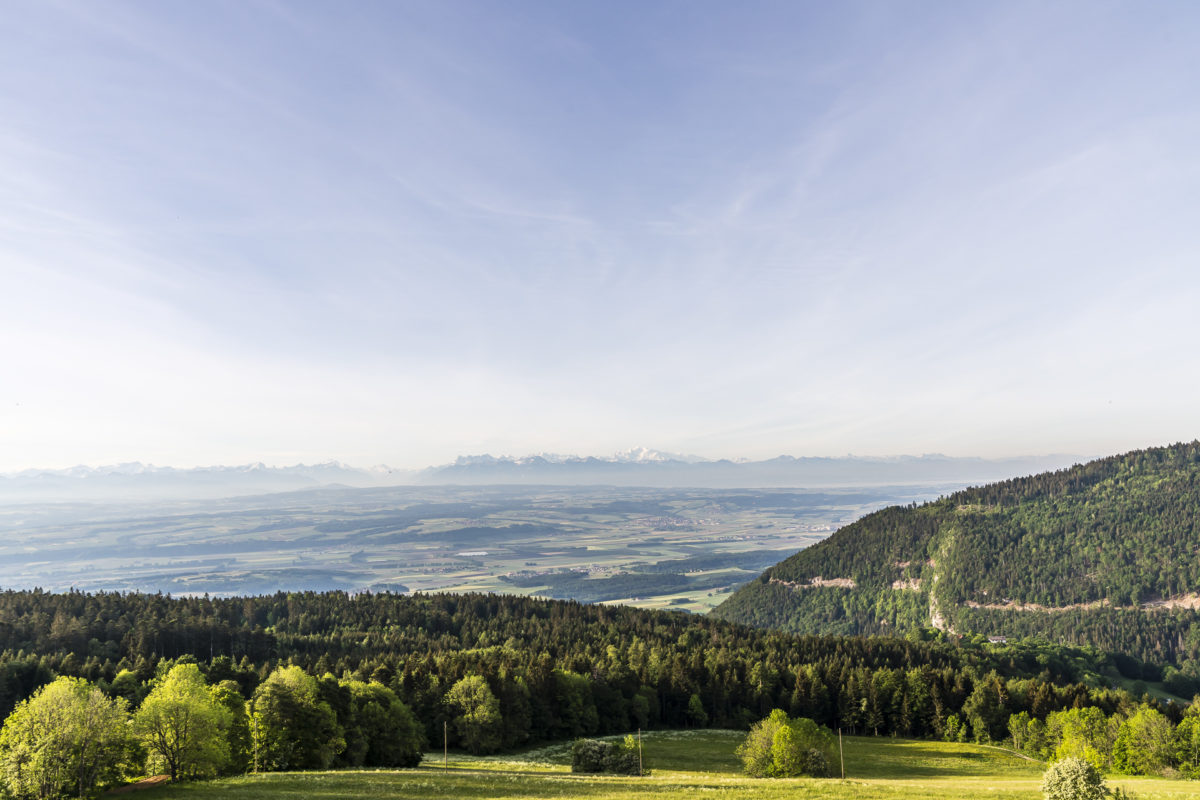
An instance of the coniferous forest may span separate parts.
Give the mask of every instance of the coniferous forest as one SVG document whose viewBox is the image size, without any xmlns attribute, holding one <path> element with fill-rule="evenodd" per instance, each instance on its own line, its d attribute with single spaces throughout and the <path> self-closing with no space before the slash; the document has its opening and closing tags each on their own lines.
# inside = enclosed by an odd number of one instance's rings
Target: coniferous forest
<svg viewBox="0 0 1200 800">
<path fill-rule="evenodd" d="M 968 489 L 920 506 L 891 507 L 871 514 L 768 570 L 713 611 L 719 618 L 786 630 L 854 634 L 885 634 L 936 626 L 955 633 L 1017 637 L 1040 636 L 1055 642 L 1092 646 L 1172 668 L 1195 683 L 1200 671 L 1200 442 L 1130 452 L 1061 470 Z"/>
<path fill-rule="evenodd" d="M 173 598 L 159 595 L 8 592 L 0 595 L 0 713 L 7 714 L 17 702 L 57 675 L 81 677 L 137 707 L 164 662 L 196 660 L 210 683 L 232 680 L 247 699 L 279 665 L 296 665 L 313 676 L 378 683 L 390 689 L 414 712 L 430 742 L 441 742 L 443 723 L 454 716 L 445 694 L 466 676 L 480 676 L 496 699 L 502 724 L 490 748 L 655 727 L 746 727 L 776 707 L 849 731 L 941 738 L 949 725 L 994 729 L 970 710 L 990 691 L 1008 714 L 1026 711 L 1038 718 L 1065 708 L 1094 705 L 1110 712 L 1139 699 L 1115 690 L 1097 675 L 1112 662 L 1096 651 L 1018 644 L 999 648 L 983 644 L 884 637 L 801 636 L 756 629 L 693 615 L 497 595 L 283 594 L 245 599 Z"/>
</svg>

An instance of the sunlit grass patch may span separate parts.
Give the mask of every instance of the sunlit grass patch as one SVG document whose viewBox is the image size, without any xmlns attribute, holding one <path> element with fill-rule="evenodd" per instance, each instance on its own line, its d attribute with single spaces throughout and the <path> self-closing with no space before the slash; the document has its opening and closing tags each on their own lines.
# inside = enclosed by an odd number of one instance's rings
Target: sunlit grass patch
<svg viewBox="0 0 1200 800">
<path fill-rule="evenodd" d="M 378 797 L 399 800 L 485 800 L 554 800 L 572 798 L 611 800 L 658 798 L 677 800 L 982 800 L 1039 800 L 1042 765 L 1001 749 L 964 744 L 867 737 L 844 737 L 847 779 L 759 779 L 744 777 L 733 751 L 746 733 L 726 730 L 680 730 L 643 733 L 643 748 L 650 777 L 571 774 L 569 742 L 537 747 L 519 753 L 479 757 L 451 752 L 445 767 L 439 753 L 429 753 L 420 768 L 405 770 L 356 770 L 256 775 L 210 782 L 169 786 L 138 793 L 139 800 L 373 800 Z M 1132 790 L 1140 800 L 1179 800 L 1200 797 L 1200 783 L 1149 778 L 1109 778 L 1110 782 Z"/>
</svg>

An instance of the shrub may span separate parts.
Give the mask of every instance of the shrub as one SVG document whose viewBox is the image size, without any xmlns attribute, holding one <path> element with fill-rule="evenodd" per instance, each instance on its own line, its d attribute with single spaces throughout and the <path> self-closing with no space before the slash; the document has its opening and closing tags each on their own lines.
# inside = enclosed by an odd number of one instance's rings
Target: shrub
<svg viewBox="0 0 1200 800">
<path fill-rule="evenodd" d="M 753 726 L 746 739 L 736 752 L 743 761 L 745 773 L 757 777 L 792 777 L 802 775 L 825 777 L 830 776 L 834 753 L 834 741 L 832 732 L 810 719 L 805 718 L 791 719 L 784 711 L 776 709 L 766 718 Z"/>
<path fill-rule="evenodd" d="M 626 736 L 622 743 L 587 739 L 577 739 L 572 746 L 572 772 L 587 773 L 598 773 L 602 772 L 631 775 L 637 775 L 640 771 L 640 762 L 637 744 L 632 736 Z"/>
<path fill-rule="evenodd" d="M 1044 774 L 1042 787 L 1046 800 L 1103 800 L 1109 795 L 1103 778 L 1093 765 L 1083 758 L 1071 757 L 1053 763 Z"/>
<path fill-rule="evenodd" d="M 580 738 L 572 744 L 572 772 L 581 773 L 597 773 L 603 771 L 605 758 L 608 752 L 608 743 L 596 740 Z"/>
<path fill-rule="evenodd" d="M 800 761 L 801 769 L 802 774 L 818 777 L 828 777 L 832 774 L 832 770 L 829 758 L 826 752 L 816 748 L 811 748 L 805 752 Z"/>
</svg>

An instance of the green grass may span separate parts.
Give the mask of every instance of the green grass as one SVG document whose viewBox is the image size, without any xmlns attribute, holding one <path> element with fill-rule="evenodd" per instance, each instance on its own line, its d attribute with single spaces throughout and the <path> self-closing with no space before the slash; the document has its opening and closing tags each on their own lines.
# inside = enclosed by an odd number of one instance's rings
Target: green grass
<svg viewBox="0 0 1200 800">
<path fill-rule="evenodd" d="M 431 754 L 420 768 L 408 770 L 367 770 L 269 774 L 166 787 L 138 793 L 138 800 L 345 800 L 376 798 L 423 800 L 502 798 L 506 800 L 588 798 L 619 800 L 650 797 L 683 800 L 809 800 L 936 800 L 998 798 L 1009 800 L 1034 800 L 1042 796 L 1038 786 L 1044 766 L 1000 749 L 965 744 L 857 737 L 845 738 L 846 779 L 753 779 L 742 776 L 734 750 L 745 734 L 734 731 L 675 731 L 644 734 L 645 763 L 653 772 L 647 777 L 573 775 L 569 770 L 568 745 L 557 745 L 505 756 L 477 757 L 453 754 L 444 769 L 439 755 Z M 1200 783 L 1159 779 L 1109 779 L 1135 793 L 1139 800 L 1180 800 L 1200 796 Z"/>
</svg>

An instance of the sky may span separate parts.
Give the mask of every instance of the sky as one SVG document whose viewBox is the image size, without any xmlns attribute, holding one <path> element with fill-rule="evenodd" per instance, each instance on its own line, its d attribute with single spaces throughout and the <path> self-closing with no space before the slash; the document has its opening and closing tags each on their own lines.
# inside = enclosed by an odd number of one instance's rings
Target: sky
<svg viewBox="0 0 1200 800">
<path fill-rule="evenodd" d="M 994 457 L 1054 453 L 1099 455 L 1200 437 L 1200 46 L 1200 4 L 1185 2 L 498 2 L 0 1 L 0 470 L 138 461 L 177 466 L 326 461 L 416 467 L 447 462 L 459 454 L 610 453 L 637 445 L 710 457 L 932 454 Z"/>
</svg>

